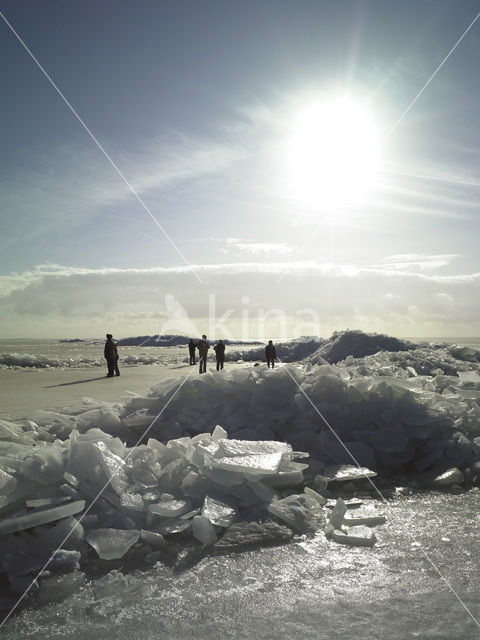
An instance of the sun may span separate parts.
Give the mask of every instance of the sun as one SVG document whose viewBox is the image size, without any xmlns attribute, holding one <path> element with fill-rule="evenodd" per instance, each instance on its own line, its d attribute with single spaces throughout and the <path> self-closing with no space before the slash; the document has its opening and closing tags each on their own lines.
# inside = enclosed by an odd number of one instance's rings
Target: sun
<svg viewBox="0 0 480 640">
<path fill-rule="evenodd" d="M 375 182 L 378 153 L 377 135 L 371 115 L 361 106 L 345 98 L 338 98 L 332 100 L 313 103 L 299 112 L 293 120 L 292 133 L 287 150 L 288 178 L 296 198 L 315 204 L 334 208 L 357 200 L 369 190 Z"/>
</svg>

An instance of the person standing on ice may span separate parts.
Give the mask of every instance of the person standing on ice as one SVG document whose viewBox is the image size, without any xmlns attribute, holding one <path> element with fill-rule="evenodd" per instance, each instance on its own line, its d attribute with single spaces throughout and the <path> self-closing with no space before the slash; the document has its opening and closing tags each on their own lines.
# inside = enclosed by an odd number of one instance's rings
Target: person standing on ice
<svg viewBox="0 0 480 640">
<path fill-rule="evenodd" d="M 106 334 L 106 341 L 104 351 L 104 356 L 107 361 L 108 372 L 106 377 L 120 376 L 118 365 L 118 361 L 119 357 L 116 343 L 112 339 L 112 334 Z"/>
<path fill-rule="evenodd" d="M 274 361 L 277 357 L 275 348 L 273 344 L 272 340 L 269 340 L 267 347 L 266 345 L 265 353 L 268 367 L 274 368 Z"/>
<path fill-rule="evenodd" d="M 195 355 L 196 344 L 193 340 L 191 338 L 188 344 L 190 359 L 190 365 L 194 365 L 196 364 Z"/>
<path fill-rule="evenodd" d="M 202 339 L 198 341 L 197 346 L 199 353 L 200 361 L 199 374 L 206 372 L 206 365 L 208 350 L 210 346 L 206 338 L 206 335 L 202 335 Z"/>
<path fill-rule="evenodd" d="M 217 371 L 221 369 L 223 369 L 224 365 L 225 355 L 225 346 L 222 340 L 218 340 L 218 344 L 214 346 L 214 350 L 216 354 L 216 369 Z"/>
</svg>

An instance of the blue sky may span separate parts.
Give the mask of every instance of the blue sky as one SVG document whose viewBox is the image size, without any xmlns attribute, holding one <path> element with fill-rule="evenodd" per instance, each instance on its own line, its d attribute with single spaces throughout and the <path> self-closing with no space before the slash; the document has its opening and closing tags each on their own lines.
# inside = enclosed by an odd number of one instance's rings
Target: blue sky
<svg viewBox="0 0 480 640">
<path fill-rule="evenodd" d="M 245 331 L 242 318 L 249 314 L 249 330 L 254 338 L 259 310 L 277 309 L 286 315 L 288 336 L 297 332 L 299 310 L 307 308 L 318 314 L 321 335 L 345 327 L 407 335 L 480 335 L 478 232 L 480 131 L 478 127 L 480 18 L 406 114 L 408 107 L 477 15 L 478 4 L 467 1 L 280 1 L 262 2 L 164 1 L 1 1 L 0 10 L 58 86 L 171 239 L 171 243 L 127 187 L 5 23 L 0 19 L 0 81 L 2 88 L 2 144 L 0 150 L 0 329 L 5 336 L 102 335 L 107 325 L 117 336 L 160 332 L 165 324 L 173 331 L 187 330 L 172 318 L 172 298 L 197 328 L 205 325 L 214 293 L 218 314 L 231 310 L 223 328 L 234 335 Z M 324 199 L 332 176 L 325 160 L 324 133 L 336 123 L 326 122 L 320 132 L 307 129 L 305 137 L 318 145 L 294 157 L 292 146 L 302 114 L 312 105 L 335 104 L 345 98 L 354 111 L 367 115 L 376 137 L 360 139 L 353 149 L 357 130 L 367 130 L 360 120 L 341 156 L 341 175 L 335 175 L 334 202 Z M 375 174 L 366 190 L 356 193 L 352 174 L 362 175 L 370 147 L 375 147 Z M 292 183 L 292 174 L 305 175 L 312 169 L 314 183 L 309 190 Z M 271 313 L 270 335 L 286 333 Z"/>
</svg>

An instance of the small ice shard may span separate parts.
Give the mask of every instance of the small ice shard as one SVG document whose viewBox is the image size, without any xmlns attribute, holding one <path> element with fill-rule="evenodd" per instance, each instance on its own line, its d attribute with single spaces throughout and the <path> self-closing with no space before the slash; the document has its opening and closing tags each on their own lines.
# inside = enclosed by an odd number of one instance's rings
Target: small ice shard
<svg viewBox="0 0 480 640">
<path fill-rule="evenodd" d="M 334 507 L 329 517 L 329 524 L 335 529 L 340 529 L 342 525 L 345 513 L 346 513 L 346 505 L 343 499 L 339 498 L 336 502 Z"/>
<path fill-rule="evenodd" d="M 47 568 L 49 571 L 62 573 L 71 571 L 78 567 L 78 563 L 80 559 L 81 555 L 79 551 L 62 549 L 56 549 L 51 557 Z"/>
<path fill-rule="evenodd" d="M 371 477 L 375 477 L 377 473 L 365 467 L 361 467 L 350 465 L 333 465 L 325 468 L 323 475 L 329 482 L 340 481 L 345 481 L 360 480 Z"/>
<path fill-rule="evenodd" d="M 324 494 L 327 490 L 329 479 L 324 476 L 319 474 L 315 478 L 312 485 L 312 489 L 319 493 L 320 494 Z"/>
<path fill-rule="evenodd" d="M 160 533 L 156 533 L 151 531 L 141 529 L 141 538 L 143 542 L 151 546 L 158 547 L 166 547 L 166 542 L 164 538 Z"/>
<path fill-rule="evenodd" d="M 0 536 L 5 535 L 51 522 L 62 519 L 80 512 L 85 508 L 85 500 L 80 500 L 63 505 L 32 512 L 22 516 L 4 518 L 0 520 Z"/>
<path fill-rule="evenodd" d="M 44 498 L 28 500 L 26 502 L 26 508 L 41 508 L 63 504 L 70 501 L 70 496 L 55 496 L 57 497 Z"/>
<path fill-rule="evenodd" d="M 433 486 L 449 486 L 457 484 L 462 484 L 464 481 L 464 475 L 458 468 L 454 467 L 433 478 L 430 484 Z"/>
<path fill-rule="evenodd" d="M 180 499 L 167 500 L 154 503 L 149 505 L 148 509 L 150 513 L 163 517 L 177 517 L 192 510 L 192 503 L 188 501 Z"/>
<path fill-rule="evenodd" d="M 307 487 L 305 487 L 304 492 L 307 497 L 311 499 L 315 502 L 320 506 L 325 506 L 327 502 L 326 498 L 315 491 Z"/>
<path fill-rule="evenodd" d="M 166 535 L 175 533 L 179 533 L 189 528 L 192 524 L 192 520 L 188 520 L 182 519 L 182 516 L 177 518 L 165 518 L 156 522 L 153 527 L 154 531 L 162 535 Z"/>
<path fill-rule="evenodd" d="M 195 515 L 192 522 L 192 527 L 193 537 L 203 544 L 206 545 L 210 545 L 214 543 L 217 539 L 217 534 L 214 527 L 211 522 L 207 517 L 200 515 Z"/>
<path fill-rule="evenodd" d="M 214 548 L 224 550 L 231 550 L 242 549 L 262 545 L 283 544 L 287 542 L 292 538 L 293 534 L 291 529 L 270 519 L 261 522 L 249 521 L 236 522 L 231 525 L 225 532 L 223 536 L 215 543 Z"/>
<path fill-rule="evenodd" d="M 270 503 L 266 509 L 277 518 L 281 520 L 294 530 L 303 533 L 313 530 L 313 515 L 311 509 L 311 503 L 305 495 L 298 495 L 294 494 L 280 500 Z"/>
<path fill-rule="evenodd" d="M 211 437 L 213 441 L 218 442 L 219 440 L 228 438 L 228 435 L 226 431 L 220 425 L 216 425 Z"/>
<path fill-rule="evenodd" d="M 76 489 L 77 487 L 78 489 L 78 483 L 79 485 L 77 478 L 70 473 L 66 472 L 63 475 L 64 480 L 71 486 Z"/>
<path fill-rule="evenodd" d="M 120 497 L 120 504 L 121 508 L 141 513 L 146 511 L 147 507 L 144 502 L 140 494 L 132 493 L 122 493 Z"/>
<path fill-rule="evenodd" d="M 17 482 L 16 478 L 1 469 L 0 470 L 0 496 L 6 496 L 13 492 L 17 486 Z"/>
<path fill-rule="evenodd" d="M 108 528 L 104 529 L 91 529 L 87 534 L 86 539 L 90 545 L 94 548 L 100 558 L 104 560 L 110 560 L 122 558 L 134 544 L 138 541 L 140 534 L 140 530 L 125 530 Z"/>
<path fill-rule="evenodd" d="M 237 517 L 238 511 L 236 507 L 225 500 L 208 495 L 205 498 L 202 510 L 201 515 L 209 519 L 212 524 L 224 527 L 229 527 Z"/>
<path fill-rule="evenodd" d="M 373 531 L 366 526 L 355 526 L 353 527 L 348 527 L 346 533 L 340 530 L 336 529 L 331 533 L 331 539 L 338 543 L 353 546 L 363 546 L 370 547 L 374 545 L 377 539 Z"/>
</svg>

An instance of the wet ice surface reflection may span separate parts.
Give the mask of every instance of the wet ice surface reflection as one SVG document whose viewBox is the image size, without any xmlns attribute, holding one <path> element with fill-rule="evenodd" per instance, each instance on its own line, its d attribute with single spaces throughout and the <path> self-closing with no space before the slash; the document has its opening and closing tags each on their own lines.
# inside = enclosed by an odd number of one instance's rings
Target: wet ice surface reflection
<svg viewBox="0 0 480 640">
<path fill-rule="evenodd" d="M 480 516 L 477 512 L 479 489 L 462 494 L 418 493 L 396 498 L 385 509 L 387 523 L 378 530 L 378 544 L 372 549 L 346 547 L 329 543 L 321 532 L 313 537 L 297 536 L 292 543 L 282 546 L 222 555 L 201 555 L 185 550 L 183 560 L 175 567 L 159 563 L 150 569 L 123 576 L 115 572 L 91 582 L 68 600 L 34 610 L 23 611 L 21 617 L 9 621 L 4 629 L 4 638 L 63 638 L 68 624 L 68 636 L 83 640 L 99 637 L 197 639 L 252 637 L 277 639 L 298 638 L 327 638 L 347 640 L 361 638 L 415 638 L 465 640 L 480 637 L 480 631 L 424 555 L 424 550 L 475 616 L 480 617 L 480 595 L 478 591 L 479 561 L 475 542 Z"/>
</svg>

